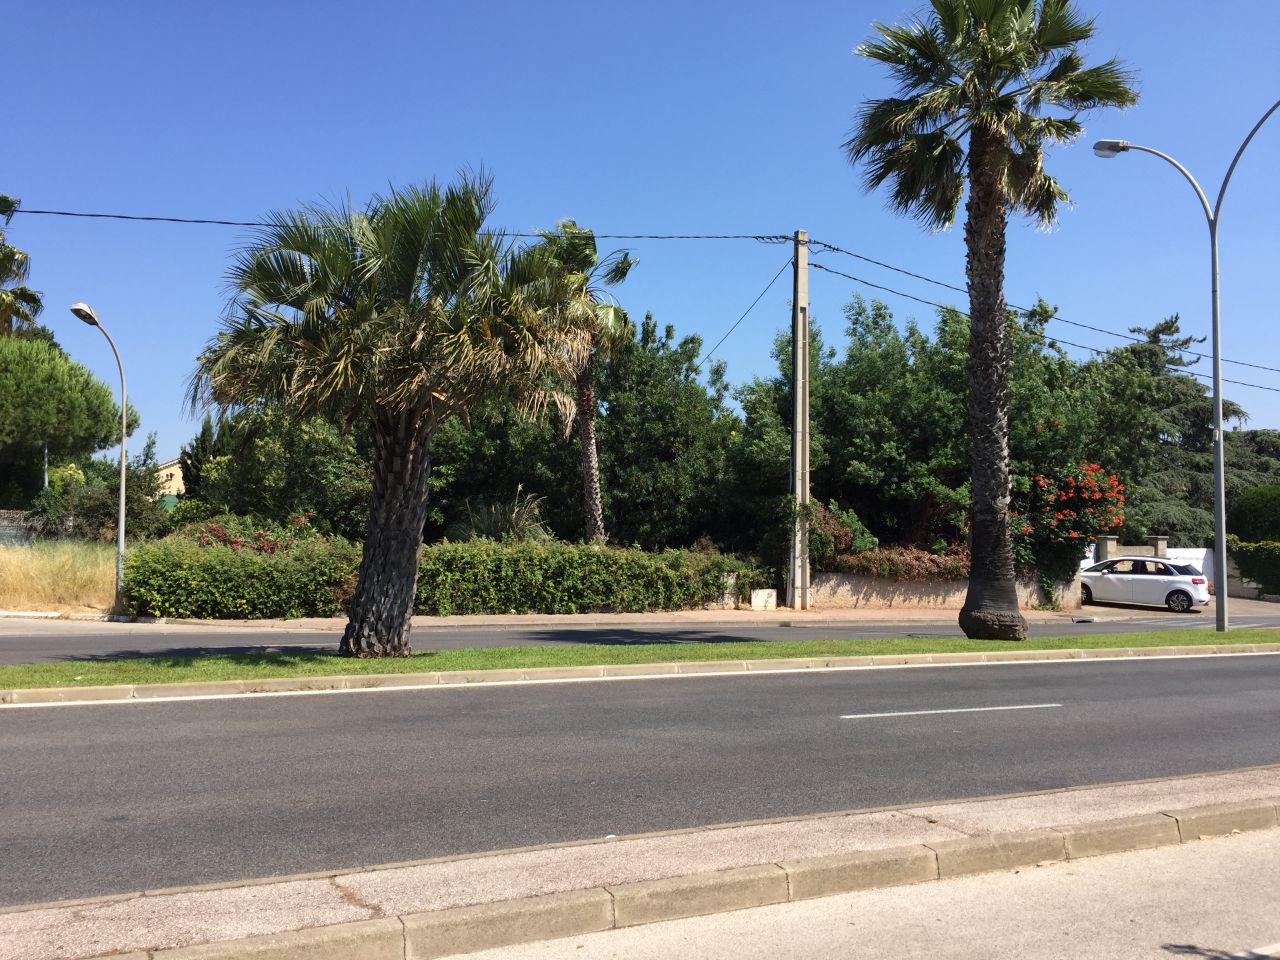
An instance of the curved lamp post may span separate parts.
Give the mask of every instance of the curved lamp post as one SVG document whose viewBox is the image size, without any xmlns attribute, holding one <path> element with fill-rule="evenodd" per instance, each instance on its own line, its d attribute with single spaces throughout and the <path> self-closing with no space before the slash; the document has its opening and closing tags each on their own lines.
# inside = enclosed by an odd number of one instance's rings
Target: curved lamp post
<svg viewBox="0 0 1280 960">
<path fill-rule="evenodd" d="M 1099 140 L 1093 147 L 1096 156 L 1109 159 L 1129 151 L 1138 151 L 1155 155 L 1175 167 L 1193 187 L 1202 205 L 1209 226 L 1211 265 L 1212 334 L 1213 450 L 1214 482 L 1214 515 L 1215 537 L 1214 564 L 1216 625 L 1217 632 L 1227 632 L 1228 618 L 1224 442 L 1222 401 L 1218 240 L 1221 209 L 1229 182 L 1243 153 L 1260 128 L 1280 107 L 1278 100 L 1258 121 L 1238 149 L 1231 163 L 1212 207 L 1204 191 L 1189 171 L 1172 157 L 1158 150 L 1120 140 Z"/>
<path fill-rule="evenodd" d="M 120 610 L 123 597 L 125 543 L 126 465 L 127 407 L 125 376 L 120 356 L 112 339 L 100 322 L 92 308 L 82 302 L 71 305 L 70 309 L 73 314 L 88 325 L 98 328 L 109 344 L 116 359 L 121 381 L 121 441 L 120 464 L 119 501 L 117 532 L 117 550 L 115 592 L 115 609 Z"/>
</svg>

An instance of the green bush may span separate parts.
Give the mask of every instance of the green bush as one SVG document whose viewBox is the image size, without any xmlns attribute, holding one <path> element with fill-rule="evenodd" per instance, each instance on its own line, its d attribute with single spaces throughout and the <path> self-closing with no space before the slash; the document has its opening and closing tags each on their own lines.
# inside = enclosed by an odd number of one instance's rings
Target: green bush
<svg viewBox="0 0 1280 960">
<path fill-rule="evenodd" d="M 1258 583 L 1266 594 L 1280 594 L 1280 541 L 1272 541 L 1252 543 L 1242 541 L 1239 537 L 1232 535 L 1228 537 L 1229 554 L 1236 562 L 1243 577 Z"/>
<path fill-rule="evenodd" d="M 1256 543 L 1280 540 L 1280 483 L 1252 488 L 1235 499 L 1231 509 L 1229 529 L 1243 541 Z"/>
<path fill-rule="evenodd" d="M 651 553 L 640 550 L 557 543 L 472 541 L 467 543 L 443 543 L 424 549 L 418 582 L 416 611 L 430 615 L 528 613 L 635 612 L 699 607 L 723 598 L 725 575 L 736 574 L 740 595 L 764 581 L 763 570 L 733 557 L 695 551 L 673 550 Z"/>
<path fill-rule="evenodd" d="M 524 613 L 631 612 L 699 607 L 722 599 L 726 574 L 735 574 L 740 596 L 765 581 L 761 568 L 730 556 L 707 552 L 670 550 L 661 553 L 558 543 L 502 543 L 480 540 L 466 543 L 445 543 L 424 548 L 415 606 L 418 613 L 431 615 Z M 309 539 L 268 550 L 258 550 L 257 532 L 245 530 L 235 537 L 225 535 L 212 538 L 197 528 L 135 548 L 127 561 L 125 589 L 127 608 L 136 615 L 193 618 L 282 618 L 338 615 L 344 611 L 358 570 L 360 547 L 344 541 Z"/>
<path fill-rule="evenodd" d="M 125 603 L 134 615 L 210 619 L 228 618 L 251 619 L 341 615 L 359 559 L 359 547 L 341 540 L 302 542 L 287 550 L 268 552 L 224 546 L 204 546 L 186 537 L 176 536 L 138 546 L 126 559 Z"/>
</svg>

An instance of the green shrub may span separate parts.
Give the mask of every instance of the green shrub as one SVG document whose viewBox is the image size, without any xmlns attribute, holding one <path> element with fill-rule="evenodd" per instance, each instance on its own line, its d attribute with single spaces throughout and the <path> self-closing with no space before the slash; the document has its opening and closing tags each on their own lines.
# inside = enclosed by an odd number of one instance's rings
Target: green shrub
<svg viewBox="0 0 1280 960">
<path fill-rule="evenodd" d="M 1228 539 L 1230 556 L 1234 559 L 1243 577 L 1258 583 L 1265 594 L 1280 594 L 1280 541 L 1270 541 L 1253 543 L 1245 542 L 1235 535 L 1230 535 Z"/>
<path fill-rule="evenodd" d="M 343 612 L 352 576 L 359 563 L 359 547 L 341 540 L 302 542 L 287 550 L 268 552 L 224 546 L 203 546 L 186 537 L 176 536 L 138 546 L 126 559 L 125 596 L 126 606 L 134 615 L 210 619 L 228 618 L 251 619 L 338 615 Z"/>
<path fill-rule="evenodd" d="M 726 575 L 736 574 L 739 596 L 765 581 L 761 568 L 736 558 L 703 551 L 667 551 L 659 553 L 558 543 L 501 543 L 480 540 L 463 543 L 444 543 L 423 549 L 415 611 L 428 615 L 525 613 L 630 612 L 700 607 L 723 598 Z M 260 549 L 259 532 L 242 525 L 234 535 L 220 522 L 213 537 L 199 527 L 136 548 L 127 559 L 125 588 L 127 608 L 136 615 L 191 618 L 281 618 L 340 615 L 346 608 L 359 564 L 360 547 L 341 540 L 301 539 L 286 545 L 271 540 L 272 549 Z"/>
<path fill-rule="evenodd" d="M 940 555 L 911 547 L 890 547 L 836 556 L 831 565 L 831 570 L 835 572 L 903 581 L 922 582 L 948 581 L 964 579 L 968 576 L 970 557 L 966 547 L 956 546 L 948 549 Z"/>
<path fill-rule="evenodd" d="M 430 615 L 528 613 L 635 612 L 699 607 L 723 598 L 725 575 L 736 574 L 739 595 L 765 581 L 761 569 L 732 557 L 703 552 L 674 550 L 652 553 L 639 550 L 558 543 L 473 541 L 466 543 L 444 543 L 424 549 L 416 599 L 417 612 Z"/>
<path fill-rule="evenodd" d="M 1231 509 L 1229 529 L 1243 541 L 1253 543 L 1280 541 L 1280 483 L 1253 488 L 1236 498 Z"/>
</svg>

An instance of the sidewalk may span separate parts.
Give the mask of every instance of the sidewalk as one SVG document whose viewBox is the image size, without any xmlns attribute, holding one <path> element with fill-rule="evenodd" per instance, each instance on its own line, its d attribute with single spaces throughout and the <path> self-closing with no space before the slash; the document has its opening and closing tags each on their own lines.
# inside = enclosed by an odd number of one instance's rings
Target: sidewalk
<svg viewBox="0 0 1280 960">
<path fill-rule="evenodd" d="M 1002 871 L 1113 852 L 1195 842 L 1204 837 L 1277 826 L 1280 766 L 1209 775 L 1009 797 L 708 828 L 512 851 L 221 886 L 133 894 L 0 911 L 0 960 L 71 960 L 120 954 L 138 960 L 198 960 L 326 958 L 436 957 L 639 924 L 990 871 Z M 1247 834 L 1240 843 L 1263 842 L 1275 831 Z"/>
<path fill-rule="evenodd" d="M 471 960 L 770 960 L 793 957 L 808 960 L 1044 960 L 1174 960 L 1180 956 L 1208 960 L 1280 960 L 1280 830 L 1261 836 L 1232 836 L 1205 842 L 929 884 L 861 892 L 818 900 L 790 903 L 493 950 L 471 955 Z"/>
</svg>

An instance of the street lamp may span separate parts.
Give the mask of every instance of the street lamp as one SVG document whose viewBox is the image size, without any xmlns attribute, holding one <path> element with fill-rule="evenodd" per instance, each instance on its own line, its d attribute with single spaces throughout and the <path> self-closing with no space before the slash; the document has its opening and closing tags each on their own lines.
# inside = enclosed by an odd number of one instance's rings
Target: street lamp
<svg viewBox="0 0 1280 960">
<path fill-rule="evenodd" d="M 117 611 L 122 610 L 124 573 L 125 539 L 126 470 L 127 407 L 125 376 L 120 356 L 112 339 L 100 322 L 96 314 L 91 307 L 81 301 L 70 306 L 70 310 L 74 315 L 85 323 L 100 330 L 110 346 L 117 362 L 121 381 L 121 441 L 120 464 L 119 501 L 117 533 L 117 551 L 115 593 L 115 604 Z"/>
<path fill-rule="evenodd" d="M 1184 176 L 1194 189 L 1202 205 L 1209 227 L 1211 264 L 1213 427 L 1214 503 L 1215 546 L 1214 563 L 1216 630 L 1225 633 L 1228 629 L 1228 587 L 1226 541 L 1225 468 L 1222 402 L 1218 232 L 1222 204 L 1228 184 L 1243 153 L 1260 128 L 1280 106 L 1277 100 L 1258 121 L 1238 149 L 1222 183 L 1214 206 L 1210 207 L 1207 196 L 1190 172 L 1170 156 L 1152 148 L 1136 145 L 1123 140 L 1101 140 L 1094 144 L 1094 154 L 1108 160 L 1128 151 L 1139 151 L 1154 155 L 1170 163 Z"/>
</svg>

